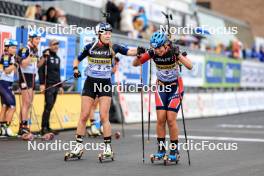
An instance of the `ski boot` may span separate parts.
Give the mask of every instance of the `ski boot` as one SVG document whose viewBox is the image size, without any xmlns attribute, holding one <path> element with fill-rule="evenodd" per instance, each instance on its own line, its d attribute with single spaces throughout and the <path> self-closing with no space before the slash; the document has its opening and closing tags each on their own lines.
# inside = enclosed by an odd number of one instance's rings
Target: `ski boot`
<svg viewBox="0 0 264 176">
<path fill-rule="evenodd" d="M 7 137 L 17 137 L 17 133 L 16 135 L 9 126 L 8 124 L 4 124 L 2 127 L 2 131 L 4 132 L 3 135 Z"/>
<path fill-rule="evenodd" d="M 5 137 L 5 131 L 2 126 L 1 124 L 0 129 L 0 137 Z"/>
<path fill-rule="evenodd" d="M 69 161 L 67 160 L 72 159 L 76 158 L 81 159 L 81 158 L 83 154 L 83 145 L 82 143 L 78 143 L 78 141 L 73 151 L 69 152 L 66 153 L 64 157 L 64 161 Z"/>
<path fill-rule="evenodd" d="M 110 160 L 114 161 L 114 153 L 113 152 L 110 144 L 106 144 L 105 149 L 102 154 L 101 152 L 98 156 L 98 158 L 101 164 L 104 160 L 108 159 L 112 159 Z"/>
<path fill-rule="evenodd" d="M 166 154 L 166 151 L 158 151 L 157 153 L 153 154 L 150 155 L 151 164 L 152 163 L 154 163 L 154 161 L 158 161 L 163 159 Z"/>
<path fill-rule="evenodd" d="M 29 128 L 27 128 L 29 127 L 25 125 L 21 125 L 19 130 L 18 135 L 20 135 L 22 139 L 28 141 L 32 141 L 34 138 L 34 134 L 31 133 Z"/>
<path fill-rule="evenodd" d="M 95 124 L 91 124 L 91 125 L 92 126 L 88 127 L 87 132 L 89 137 L 96 137 L 101 135 L 100 130 L 99 131 Z"/>
<path fill-rule="evenodd" d="M 164 164 L 165 166 L 169 164 L 170 163 L 176 162 L 174 163 L 178 164 L 180 156 L 178 151 L 177 150 L 176 154 L 172 154 L 166 155 L 164 157 Z"/>
<path fill-rule="evenodd" d="M 40 136 L 41 134 L 41 139 L 45 141 L 53 140 L 55 136 L 56 135 L 49 130 L 50 129 L 44 128 L 41 130 Z"/>
</svg>

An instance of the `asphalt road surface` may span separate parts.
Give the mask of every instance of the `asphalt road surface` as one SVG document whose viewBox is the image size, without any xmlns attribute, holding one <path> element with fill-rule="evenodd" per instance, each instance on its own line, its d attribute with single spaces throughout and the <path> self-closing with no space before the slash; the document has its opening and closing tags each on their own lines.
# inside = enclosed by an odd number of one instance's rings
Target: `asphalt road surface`
<svg viewBox="0 0 264 176">
<path fill-rule="evenodd" d="M 186 120 L 188 137 L 192 144 L 202 143 L 203 142 L 207 144 L 212 143 L 211 147 L 220 143 L 227 146 L 232 144 L 231 150 L 227 151 L 219 150 L 210 150 L 208 146 L 203 150 L 190 150 L 191 162 L 191 167 L 188 163 L 186 151 L 180 150 L 181 157 L 178 165 L 172 164 L 168 166 L 164 166 L 162 161 L 153 164 L 150 162 L 149 155 L 157 150 L 155 134 L 155 123 L 151 123 L 150 143 L 145 137 L 145 163 L 143 164 L 142 159 L 141 124 L 135 124 L 125 125 L 125 137 L 122 137 L 118 140 L 113 139 L 113 146 L 115 154 L 115 161 L 100 163 L 97 157 L 99 151 L 85 151 L 81 160 L 67 161 L 63 161 L 65 151 L 61 150 L 51 151 L 43 151 L 43 146 L 48 143 L 55 142 L 62 144 L 74 139 L 74 131 L 61 132 L 54 141 L 44 142 L 40 140 L 35 141 L 36 146 L 40 146 L 41 151 L 33 151 L 31 147 L 28 151 L 28 142 L 17 140 L 12 140 L 0 139 L 0 176 L 20 176 L 24 175 L 29 176 L 45 176 L 49 175 L 54 176 L 74 176 L 78 175 L 89 176 L 102 176 L 111 175 L 130 176 L 153 175 L 202 176 L 264 176 L 264 112 L 253 112 L 243 114 L 221 117 Z M 86 137 L 84 142 L 96 144 L 102 142 L 102 138 L 90 138 Z M 180 142 L 184 142 L 184 137 L 182 129 L 182 121 L 178 121 L 179 125 L 181 129 Z M 120 131 L 121 125 L 113 124 L 113 132 Z"/>
</svg>

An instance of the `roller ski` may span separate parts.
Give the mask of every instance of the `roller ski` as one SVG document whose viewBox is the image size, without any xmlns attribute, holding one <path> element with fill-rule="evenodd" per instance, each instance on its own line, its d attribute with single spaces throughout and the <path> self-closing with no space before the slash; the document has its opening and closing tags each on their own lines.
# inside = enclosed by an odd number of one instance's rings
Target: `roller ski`
<svg viewBox="0 0 264 176">
<path fill-rule="evenodd" d="M 0 131 L 0 136 L 3 137 L 12 138 L 16 138 L 18 135 L 12 131 L 12 129 L 8 126 L 10 125 L 4 124 L 5 125 L 1 126 Z"/>
<path fill-rule="evenodd" d="M 165 166 L 169 164 L 170 163 L 174 163 L 174 161 L 177 165 L 178 164 L 180 157 L 179 152 L 175 153 L 177 154 L 173 154 L 165 155 L 164 158 L 164 164 Z"/>
<path fill-rule="evenodd" d="M 64 161 L 68 161 L 70 159 L 78 159 L 80 160 L 83 154 L 83 147 L 82 143 L 77 143 L 77 144 L 73 151 L 69 152 L 66 153 L 64 157 Z"/>
<path fill-rule="evenodd" d="M 158 161 L 163 160 L 166 154 L 166 151 L 158 151 L 157 153 L 153 154 L 150 155 L 150 156 L 151 163 L 155 163 L 153 162 Z"/>
<path fill-rule="evenodd" d="M 32 132 L 31 134 L 29 127 L 28 129 L 28 126 L 24 125 L 21 125 L 19 130 L 18 134 L 21 138 L 21 139 L 26 141 L 30 141 L 34 140 L 35 136 Z"/>
<path fill-rule="evenodd" d="M 51 133 L 45 133 L 43 134 L 34 134 L 36 140 L 37 139 L 41 139 L 43 141 L 49 141 L 54 139 L 55 138 L 55 134 Z"/>
<path fill-rule="evenodd" d="M 112 159 L 110 160 L 114 161 L 114 153 L 111 148 L 111 145 L 110 144 L 106 144 L 106 146 L 104 152 L 99 154 L 98 157 L 98 158 L 101 164 L 104 160 L 107 160 Z"/>
<path fill-rule="evenodd" d="M 39 135 L 39 139 L 40 138 L 45 141 L 53 140 L 55 136 L 55 133 L 54 133 L 48 129 L 42 129 Z"/>
</svg>

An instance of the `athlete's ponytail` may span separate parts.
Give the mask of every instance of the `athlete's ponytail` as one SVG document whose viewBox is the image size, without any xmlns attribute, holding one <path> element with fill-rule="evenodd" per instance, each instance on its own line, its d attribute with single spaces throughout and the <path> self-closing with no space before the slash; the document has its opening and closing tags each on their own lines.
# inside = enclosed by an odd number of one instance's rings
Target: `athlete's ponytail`
<svg viewBox="0 0 264 176">
<path fill-rule="evenodd" d="M 109 43 L 109 47 L 112 57 L 112 59 L 114 59 L 116 54 L 113 48 L 113 45 L 111 41 Z M 112 60 L 111 61 L 112 63 Z"/>
</svg>

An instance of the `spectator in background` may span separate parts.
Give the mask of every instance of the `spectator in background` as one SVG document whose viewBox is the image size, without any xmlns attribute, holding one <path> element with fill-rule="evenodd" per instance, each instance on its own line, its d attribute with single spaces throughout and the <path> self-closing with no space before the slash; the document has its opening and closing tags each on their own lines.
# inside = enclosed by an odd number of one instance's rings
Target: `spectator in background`
<svg viewBox="0 0 264 176">
<path fill-rule="evenodd" d="M 56 16 L 56 9 L 54 7 L 50 7 L 47 11 L 45 15 L 44 15 L 42 19 L 45 21 L 53 23 L 57 23 L 57 19 L 58 20 Z"/>
<path fill-rule="evenodd" d="M 200 49 L 199 42 L 197 41 L 193 42 L 192 42 L 190 46 L 192 48 L 190 49 L 196 50 Z"/>
<path fill-rule="evenodd" d="M 224 54 L 225 48 L 225 46 L 221 43 L 219 43 L 216 47 L 215 51 L 217 55 L 218 54 Z"/>
<path fill-rule="evenodd" d="M 133 19 L 136 15 L 137 14 L 135 10 L 134 10 L 132 6 L 129 6 L 128 8 L 122 11 L 121 16 L 121 26 L 120 24 L 121 28 L 120 27 L 121 31 L 126 32 L 127 32 L 128 36 L 132 38 L 136 38 L 137 36 L 137 32 L 134 28 L 133 23 Z"/>
<path fill-rule="evenodd" d="M 108 0 L 106 4 L 106 11 L 109 15 L 107 17 L 107 22 L 112 25 L 113 28 L 119 29 L 120 23 L 119 23 L 121 18 L 120 11 L 118 7 L 116 5 L 112 0 Z"/>
<path fill-rule="evenodd" d="M 251 56 L 249 57 L 254 58 L 258 58 L 258 54 L 256 50 L 256 46 L 254 45 L 253 44 L 251 51 Z"/>
<path fill-rule="evenodd" d="M 208 52 L 212 52 L 211 46 L 207 45 L 205 47 L 205 51 Z"/>
<path fill-rule="evenodd" d="M 248 53 L 247 50 L 248 48 L 246 43 L 245 43 L 242 49 L 242 58 L 245 59 L 248 57 Z"/>
<path fill-rule="evenodd" d="M 143 34 L 146 30 L 148 27 L 148 20 L 145 13 L 144 7 L 139 7 L 138 14 L 134 17 L 133 21 L 134 27 L 138 32 L 139 36 L 138 34 L 138 38 L 143 38 L 144 34 Z"/>
<path fill-rule="evenodd" d="M 232 57 L 236 59 L 237 59 L 241 58 L 240 54 L 241 56 L 241 42 L 236 39 L 237 40 L 233 40 L 232 43 Z"/>
<path fill-rule="evenodd" d="M 147 29 L 148 25 L 148 21 L 145 11 L 144 7 L 140 7 L 138 12 L 138 16 L 136 17 L 137 19 L 142 21 L 142 27 L 141 31 L 145 31 Z"/>
<path fill-rule="evenodd" d="M 134 28 L 137 32 L 138 36 L 137 34 L 137 38 L 142 38 L 142 33 L 143 25 L 143 21 L 137 18 L 134 18 L 133 20 L 133 24 Z"/>
<path fill-rule="evenodd" d="M 37 11 L 36 6 L 34 5 L 30 6 L 28 6 L 25 14 L 25 18 L 26 18 L 30 19 L 35 20 L 35 15 Z"/>
<path fill-rule="evenodd" d="M 264 48 L 261 44 L 259 54 L 259 60 L 262 62 L 264 62 Z"/>
<path fill-rule="evenodd" d="M 36 4 L 35 7 L 36 10 L 35 15 L 35 19 L 38 20 L 42 20 L 42 9 L 40 5 L 38 4 Z"/>
<path fill-rule="evenodd" d="M 65 12 L 63 10 L 56 8 L 56 14 L 57 22 L 63 26 L 67 26 L 68 25 L 66 15 L 65 17 Z"/>
<path fill-rule="evenodd" d="M 144 39 L 149 40 L 153 33 L 158 30 L 154 24 L 150 23 L 147 28 L 144 32 L 141 33 L 143 34 L 141 34 Z"/>
</svg>

